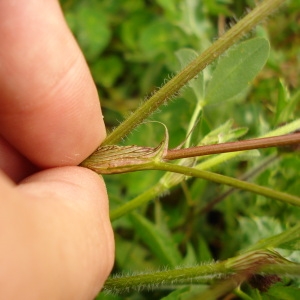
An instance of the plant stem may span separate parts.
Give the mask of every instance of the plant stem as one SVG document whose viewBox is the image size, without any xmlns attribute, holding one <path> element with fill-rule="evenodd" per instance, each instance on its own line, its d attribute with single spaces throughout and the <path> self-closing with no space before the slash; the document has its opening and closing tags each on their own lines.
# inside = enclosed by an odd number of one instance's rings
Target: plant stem
<svg viewBox="0 0 300 300">
<path fill-rule="evenodd" d="M 104 140 L 103 145 L 114 144 L 116 143 L 125 136 L 150 115 L 162 104 L 167 101 L 200 72 L 223 53 L 239 39 L 249 32 L 259 23 L 271 14 L 276 9 L 286 1 L 284 0 L 265 0 L 255 8 L 247 15 L 221 37 L 192 62 L 177 75 L 166 84 L 121 124 Z"/>
<path fill-rule="evenodd" d="M 111 222 L 119 218 L 142 205 L 147 203 L 154 198 L 164 193 L 185 179 L 185 175 L 180 178 L 169 180 L 165 183 L 162 179 L 156 184 L 135 198 L 113 210 L 110 212 Z M 235 152 L 220 154 L 201 163 L 194 167 L 198 169 L 205 170 L 214 167 L 239 155 L 244 152 Z M 267 137 L 279 135 L 285 135 L 295 131 L 300 128 L 300 119 L 298 119 L 281 127 L 269 132 L 262 137 Z M 164 178 L 171 173 L 166 173 L 163 178 Z"/>
<path fill-rule="evenodd" d="M 245 300 L 253 300 L 253 298 L 244 293 L 240 288 L 241 287 L 239 287 L 235 289 L 234 294 L 240 298 L 240 299 Z"/>
<path fill-rule="evenodd" d="M 217 293 L 221 295 L 225 292 L 238 286 L 237 285 L 255 274 L 269 274 L 286 275 L 295 277 L 300 275 L 300 271 L 299 264 L 293 263 L 287 260 L 283 259 L 280 255 L 275 252 L 261 249 L 262 250 L 248 252 L 228 259 L 224 261 L 190 267 L 183 267 L 169 270 L 157 271 L 150 273 L 145 273 L 123 276 L 117 276 L 108 278 L 104 286 L 104 291 L 115 293 L 121 293 L 128 292 L 132 290 L 152 289 L 158 289 L 164 287 L 172 287 L 194 283 L 209 283 L 213 280 L 219 279 L 227 277 L 228 280 L 219 282 L 215 285 Z M 201 295 L 207 294 L 212 295 L 208 290 Z M 222 282 L 226 284 L 224 286 Z M 204 297 L 202 299 L 208 299 Z"/>
<path fill-rule="evenodd" d="M 282 202 L 298 206 L 300 206 L 300 198 L 296 196 L 288 194 L 265 187 L 260 186 L 255 184 L 243 181 L 237 179 L 222 175 L 207 171 L 197 169 L 180 165 L 176 165 L 164 162 L 155 162 L 154 165 L 155 169 L 168 171 L 183 174 L 187 176 L 191 176 L 195 177 L 200 178 L 214 182 L 231 186 L 240 189 L 252 192 L 260 195 L 278 200 Z"/>
<path fill-rule="evenodd" d="M 276 155 L 272 155 L 265 160 L 264 161 L 249 172 L 248 172 L 238 179 L 245 181 L 255 176 L 256 176 L 264 170 L 265 170 L 267 166 L 272 163 L 277 159 L 278 159 L 278 155 L 274 154 Z M 237 190 L 234 188 L 230 188 L 225 192 L 215 198 L 207 203 L 204 207 L 202 207 L 198 213 L 199 215 L 208 213 L 208 212 L 212 210 L 214 206 L 221 202 L 231 194 Z"/>
<path fill-rule="evenodd" d="M 264 266 L 261 268 L 261 272 L 264 274 L 273 274 L 282 275 L 288 277 L 300 277 L 300 266 L 295 264 L 296 265 L 277 264 L 273 264 L 275 265 L 268 265 Z"/>
<path fill-rule="evenodd" d="M 300 133 L 295 133 L 293 134 L 285 135 L 273 137 L 261 138 L 246 140 L 242 141 L 230 142 L 218 144 L 192 147 L 184 149 L 174 149 L 168 150 L 167 154 L 164 158 L 168 160 L 172 160 L 176 159 L 192 157 L 231 152 L 255 149 L 273 147 L 284 146 L 296 144 L 300 144 Z"/>
<path fill-rule="evenodd" d="M 197 119 L 200 115 L 202 111 L 203 107 L 200 100 L 198 100 L 192 116 L 190 120 L 188 130 L 187 129 L 188 136 L 186 142 L 184 143 L 184 147 L 187 148 L 190 146 L 192 134 L 193 129 L 194 129 L 198 122 Z"/>
<path fill-rule="evenodd" d="M 220 299 L 220 298 L 236 288 L 243 282 L 247 279 L 247 275 L 243 274 L 239 274 L 238 276 L 232 276 L 218 282 L 210 287 L 205 291 L 202 293 L 197 294 L 199 295 L 191 295 L 193 296 L 187 298 L 187 300 L 203 300 L 201 299 L 209 300 L 213 300 Z"/>
<path fill-rule="evenodd" d="M 154 162 L 151 168 L 152 169 L 162 170 L 199 178 L 206 180 L 231 186 L 240 189 L 248 191 L 271 198 L 278 200 L 282 202 L 298 206 L 300 206 L 300 198 L 296 196 L 285 193 L 251 183 L 226 176 L 207 171 L 201 170 L 194 168 L 177 165 L 172 164 L 164 162 Z M 167 190 L 173 186 L 173 184 L 168 187 L 160 182 L 159 181 L 156 185 L 149 189 L 132 200 L 115 209 L 110 213 L 110 217 L 111 221 L 115 220 L 126 214 L 140 206 L 147 203 L 152 199 L 163 193 Z"/>
<path fill-rule="evenodd" d="M 119 218 L 140 206 L 147 203 L 152 199 L 165 192 L 165 187 L 158 183 L 132 200 L 122 205 L 115 209 L 110 212 L 110 220 L 113 221 Z"/>
<path fill-rule="evenodd" d="M 140 274 L 129 276 L 116 277 L 108 278 L 104 286 L 104 291 L 109 291 L 115 293 L 121 293 L 128 292 L 133 289 L 137 290 L 146 289 L 154 289 L 162 286 L 173 286 L 177 283 L 183 280 L 188 279 L 190 283 L 193 278 L 199 278 L 203 277 L 202 281 L 207 282 L 208 279 L 211 280 L 211 275 L 215 278 L 220 278 L 220 274 L 231 274 L 232 270 L 227 268 L 225 262 L 219 262 L 217 263 L 210 264 L 187 268 L 180 268 L 171 270 L 157 271 L 152 273 L 144 274 Z"/>
<path fill-rule="evenodd" d="M 200 163 L 196 166 L 196 168 L 203 169 L 209 169 L 215 166 L 225 162 L 238 156 L 242 153 L 244 153 L 242 151 L 239 151 L 235 152 L 223 153 L 208 159 Z M 285 135 L 298 130 L 300 129 L 300 119 L 297 119 L 281 127 L 275 129 L 260 137 L 263 138 L 284 135 Z"/>
</svg>

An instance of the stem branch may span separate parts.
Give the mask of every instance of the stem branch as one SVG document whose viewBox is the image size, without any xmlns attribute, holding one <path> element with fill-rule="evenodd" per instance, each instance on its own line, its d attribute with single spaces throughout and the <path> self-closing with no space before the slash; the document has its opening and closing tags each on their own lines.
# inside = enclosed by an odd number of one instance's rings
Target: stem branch
<svg viewBox="0 0 300 300">
<path fill-rule="evenodd" d="M 260 195 L 278 200 L 282 202 L 288 203 L 293 205 L 300 206 L 300 198 L 296 196 L 285 193 L 251 183 L 244 181 L 239 180 L 234 178 L 222 175 L 207 171 L 197 169 L 180 165 L 176 165 L 164 162 L 155 162 L 154 166 L 155 169 L 169 171 L 186 175 L 200 178 L 214 182 L 231 186 L 240 189 L 252 192 Z"/>
<path fill-rule="evenodd" d="M 242 141 L 230 142 L 218 144 L 192 147 L 184 149 L 172 149 L 168 150 L 167 154 L 164 158 L 168 160 L 173 160 L 183 158 L 193 157 L 200 156 L 223 153 L 263 148 L 283 146 L 291 145 L 300 144 L 300 133 L 295 133 L 293 134 L 285 135 L 273 137 L 261 138 L 246 140 Z"/>
</svg>

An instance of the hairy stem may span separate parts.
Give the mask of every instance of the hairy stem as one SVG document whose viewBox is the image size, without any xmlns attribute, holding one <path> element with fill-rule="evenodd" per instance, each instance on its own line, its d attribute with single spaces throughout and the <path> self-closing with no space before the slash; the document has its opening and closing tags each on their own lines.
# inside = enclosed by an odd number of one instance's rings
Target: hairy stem
<svg viewBox="0 0 300 300">
<path fill-rule="evenodd" d="M 129 276 L 115 277 L 109 278 L 105 283 L 104 290 L 110 291 L 116 293 L 122 293 L 127 292 L 134 289 L 153 289 L 163 286 L 173 286 L 180 281 L 184 281 L 185 279 L 189 279 L 190 283 L 193 278 L 202 277 L 202 281 L 207 282 L 209 276 L 213 275 L 216 279 L 222 274 L 229 274 L 233 271 L 227 267 L 226 269 L 226 265 L 223 261 L 218 263 L 210 264 L 187 268 L 181 268 L 170 270 L 157 271 L 152 273 L 140 274 Z"/>
<path fill-rule="evenodd" d="M 276 252 L 268 250 L 259 250 L 245 253 L 235 257 L 230 258 L 224 261 L 190 267 L 179 267 L 175 269 L 157 271 L 150 273 L 133 274 L 133 275 L 111 277 L 105 282 L 104 291 L 116 293 L 121 293 L 128 292 L 132 290 L 157 289 L 164 287 L 174 287 L 180 285 L 195 283 L 211 283 L 212 280 L 217 280 L 221 278 L 229 278 L 229 286 L 225 285 L 217 289 L 221 296 L 227 289 L 232 289 L 237 286 L 232 284 L 231 279 L 235 279 L 235 283 L 240 283 L 255 274 L 259 273 L 285 275 L 296 277 L 300 276 L 299 269 L 299 265 L 284 259 Z M 208 299 L 204 297 L 200 299 Z M 211 294 L 208 290 L 209 296 Z"/>
<path fill-rule="evenodd" d="M 259 23 L 271 14 L 276 9 L 286 1 L 284 0 L 265 0 L 254 9 L 207 49 L 170 81 L 166 84 L 147 101 L 141 106 L 129 117 L 121 124 L 104 140 L 103 145 L 114 144 L 116 143 L 125 136 L 150 115 L 161 105 L 168 100 L 200 72 L 223 53 L 239 39 L 249 32 Z"/>
<path fill-rule="evenodd" d="M 296 196 L 285 193 L 251 183 L 244 181 L 239 180 L 234 178 L 222 175 L 207 171 L 205 171 L 189 167 L 162 162 L 154 162 L 155 169 L 169 171 L 195 177 L 200 178 L 211 181 L 217 183 L 228 185 L 233 187 L 247 191 L 253 192 L 253 193 L 278 200 L 282 202 L 298 206 L 300 206 L 300 198 Z"/>
</svg>

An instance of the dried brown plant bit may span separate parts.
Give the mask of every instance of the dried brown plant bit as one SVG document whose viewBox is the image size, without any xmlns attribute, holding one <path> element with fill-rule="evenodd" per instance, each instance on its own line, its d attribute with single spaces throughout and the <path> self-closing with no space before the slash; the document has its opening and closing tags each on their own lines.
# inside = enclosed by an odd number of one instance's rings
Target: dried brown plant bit
<svg viewBox="0 0 300 300">
<path fill-rule="evenodd" d="M 254 288 L 258 289 L 261 292 L 267 292 L 270 287 L 274 284 L 281 281 L 281 279 L 279 276 L 275 275 L 264 275 L 254 274 L 253 277 L 252 275 L 248 281 L 250 285 Z"/>
</svg>

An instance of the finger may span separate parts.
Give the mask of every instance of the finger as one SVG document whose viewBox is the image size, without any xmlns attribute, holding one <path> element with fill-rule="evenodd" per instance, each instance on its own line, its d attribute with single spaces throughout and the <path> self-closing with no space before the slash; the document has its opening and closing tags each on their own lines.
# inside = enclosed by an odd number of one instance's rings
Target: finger
<svg viewBox="0 0 300 300">
<path fill-rule="evenodd" d="M 50 167 L 77 164 L 85 158 L 98 146 L 105 136 L 105 131 L 97 91 L 93 82 L 88 68 L 79 48 L 66 24 L 59 6 L 58 1 L 52 0 L 41 1 L 35 0 L 22 1 L 17 4 L 13 1 L 3 0 L 0 4 L 0 87 L 0 134 L 16 149 L 34 163 L 43 167 Z"/>
<path fill-rule="evenodd" d="M 5 215 L 0 218 L 1 227 L 0 261 L 1 265 L 0 274 L 1 286 L 0 299 L 93 299 L 100 290 L 112 267 L 114 256 L 114 247 L 113 236 L 108 215 L 108 203 L 104 184 L 97 175 L 88 170 L 78 167 L 64 167 L 47 170 L 32 176 L 11 193 L 11 186 L 5 186 L 7 195 L 12 195 L 10 201 L 0 201 L 2 208 L 0 214 Z"/>
</svg>

